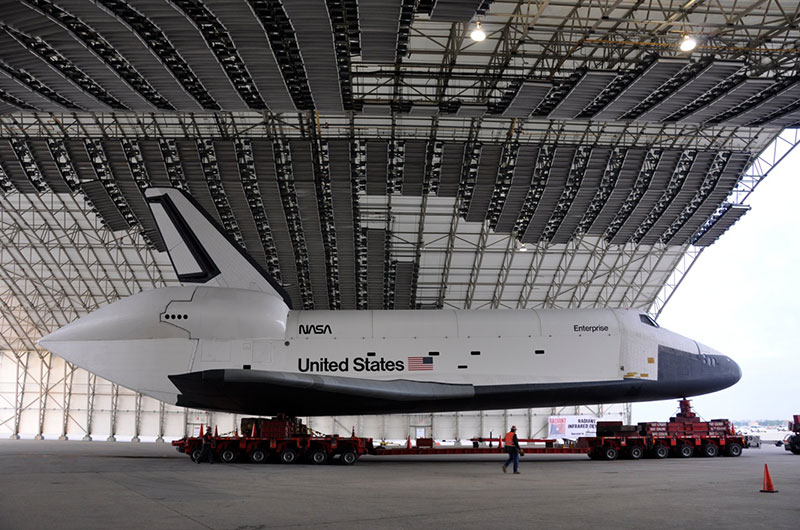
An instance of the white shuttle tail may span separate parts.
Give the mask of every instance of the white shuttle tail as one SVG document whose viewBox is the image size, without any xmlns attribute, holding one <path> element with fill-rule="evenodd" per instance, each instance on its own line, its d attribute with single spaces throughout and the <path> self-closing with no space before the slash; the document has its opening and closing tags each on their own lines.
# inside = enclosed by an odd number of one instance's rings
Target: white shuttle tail
<svg viewBox="0 0 800 530">
<path fill-rule="evenodd" d="M 190 195 L 174 188 L 148 188 L 145 193 L 148 205 L 152 212 L 179 280 L 184 285 L 201 285 L 245 289 L 270 293 L 283 299 L 287 306 L 291 309 L 291 299 L 284 289 L 236 243 L 226 233 Z"/>
</svg>

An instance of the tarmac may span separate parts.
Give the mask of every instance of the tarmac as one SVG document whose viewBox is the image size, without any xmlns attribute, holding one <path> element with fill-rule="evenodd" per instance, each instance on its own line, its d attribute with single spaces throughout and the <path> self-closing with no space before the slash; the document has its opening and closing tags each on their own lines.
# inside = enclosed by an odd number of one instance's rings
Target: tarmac
<svg viewBox="0 0 800 530">
<path fill-rule="evenodd" d="M 519 475 L 501 473 L 504 455 L 383 457 L 365 456 L 354 465 L 195 464 L 168 444 L 66 441 L 0 440 L 0 529 L 235 529 L 246 530 L 302 527 L 364 529 L 383 528 L 485 529 L 490 528 L 592 529 L 797 528 L 800 521 L 800 457 L 773 446 L 745 450 L 739 458 L 592 461 L 583 455 L 529 455 L 522 458 Z M 779 493 L 760 493 L 765 463 Z"/>
</svg>

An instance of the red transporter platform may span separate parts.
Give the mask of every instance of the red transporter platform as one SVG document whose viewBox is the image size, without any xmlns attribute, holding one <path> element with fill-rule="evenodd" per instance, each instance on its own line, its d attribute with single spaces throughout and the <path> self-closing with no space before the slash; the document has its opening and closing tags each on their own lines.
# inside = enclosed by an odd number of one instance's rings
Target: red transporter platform
<svg viewBox="0 0 800 530">
<path fill-rule="evenodd" d="M 245 418 L 241 421 L 241 432 L 250 435 L 213 436 L 211 442 L 214 458 L 225 463 L 248 460 L 255 463 L 275 461 L 287 464 L 303 461 L 314 464 L 338 462 L 351 466 L 364 454 L 380 456 L 419 455 L 469 455 L 505 453 L 500 438 L 472 438 L 472 446 L 438 445 L 430 438 L 418 438 L 414 447 L 410 438 L 404 446 L 375 446 L 372 439 L 354 436 L 320 435 L 311 431 L 297 419 L 279 417 L 275 419 Z M 587 454 L 593 460 L 614 460 L 620 457 L 635 459 L 646 457 L 658 458 L 726 455 L 736 457 L 741 455 L 743 448 L 760 446 L 758 438 L 736 434 L 730 420 L 712 420 L 705 423 L 692 411 L 688 400 L 681 400 L 679 413 L 668 422 L 651 422 L 625 426 L 620 422 L 597 422 L 597 436 L 579 438 L 577 443 L 568 441 L 558 446 L 555 439 L 519 439 L 525 454 Z M 188 454 L 195 460 L 199 457 L 203 440 L 198 437 L 187 437 L 173 442 L 179 451 Z"/>
</svg>

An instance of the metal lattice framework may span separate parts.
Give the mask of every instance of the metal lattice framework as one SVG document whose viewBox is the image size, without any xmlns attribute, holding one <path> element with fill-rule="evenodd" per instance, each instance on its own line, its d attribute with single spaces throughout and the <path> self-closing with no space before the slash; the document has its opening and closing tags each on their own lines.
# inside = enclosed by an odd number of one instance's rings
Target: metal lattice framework
<svg viewBox="0 0 800 530">
<path fill-rule="evenodd" d="M 176 282 L 142 193 L 150 186 L 175 186 L 192 194 L 244 249 L 285 285 L 297 308 L 417 308 L 636 307 L 658 315 L 698 256 L 747 211 L 747 195 L 800 140 L 800 73 L 798 66 L 800 3 L 787 0 L 708 1 L 404 0 L 173 0 L 157 3 L 135 0 L 5 0 L 0 11 L 0 335 L 0 371 L 11 362 L 16 379 L 0 388 L 12 433 L 45 431 L 46 409 L 59 408 L 63 430 L 115 434 L 118 416 L 132 411 L 133 432 L 183 432 L 196 414 L 155 404 L 38 351 L 35 341 L 43 334 L 123 295 Z M 686 34 L 697 36 L 700 45 L 692 55 L 680 51 L 676 43 Z M 108 412 L 108 430 L 92 429 L 94 409 Z M 488 36 L 482 43 L 468 38 L 479 19 Z M 86 416 L 74 417 L 76 387 Z M 406 427 L 434 420 L 409 417 Z M 35 427 L 21 426 L 36 409 Z M 455 426 L 475 419 L 454 415 Z"/>
</svg>

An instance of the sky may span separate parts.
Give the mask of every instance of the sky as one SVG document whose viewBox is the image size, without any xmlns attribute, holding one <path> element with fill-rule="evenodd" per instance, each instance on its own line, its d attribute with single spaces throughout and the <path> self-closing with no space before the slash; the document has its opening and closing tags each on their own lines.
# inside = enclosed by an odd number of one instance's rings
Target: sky
<svg viewBox="0 0 800 530">
<path fill-rule="evenodd" d="M 778 419 L 790 420 L 793 414 L 800 414 L 800 339 L 800 289 L 797 282 L 800 275 L 800 208 L 800 148 L 796 148 L 759 185 L 747 201 L 753 208 L 700 256 L 660 315 L 658 323 L 662 326 L 703 343 L 730 357 L 740 365 L 743 375 L 738 384 L 722 391 L 692 399 L 695 411 L 706 419 L 727 418 L 734 420 Z M 633 405 L 633 421 L 666 421 L 677 409 L 677 400 Z"/>
</svg>

